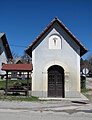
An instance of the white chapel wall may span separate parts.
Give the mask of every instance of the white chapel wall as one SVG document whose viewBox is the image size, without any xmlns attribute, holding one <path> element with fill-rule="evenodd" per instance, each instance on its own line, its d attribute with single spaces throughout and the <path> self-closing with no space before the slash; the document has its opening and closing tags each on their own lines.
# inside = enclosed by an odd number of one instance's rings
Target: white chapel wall
<svg viewBox="0 0 92 120">
<path fill-rule="evenodd" d="M 43 96 L 47 97 L 48 83 L 47 85 L 48 81 L 47 71 L 44 71 L 46 65 L 53 61 L 53 65 L 57 65 L 58 63 L 59 62 L 64 64 L 67 66 L 68 70 L 67 69 L 66 71 L 64 67 L 65 72 L 65 91 L 67 94 L 67 91 L 80 91 L 80 80 L 79 76 L 80 70 L 80 56 L 67 42 L 59 32 L 57 32 L 57 30 L 53 28 L 52 30 L 37 47 L 33 50 L 32 55 L 33 72 L 32 79 L 32 85 L 33 95 L 40 96 L 42 97 Z M 60 36 L 62 41 L 62 45 L 61 49 L 49 49 L 49 38 L 52 34 L 56 34 Z M 79 50 L 78 51 L 79 53 L 80 48 L 75 44 L 74 43 L 74 47 Z M 69 38 L 69 41 L 72 42 L 72 39 Z M 62 34 L 67 34 L 63 32 Z M 63 67 L 65 66 L 60 66 Z M 55 61 L 59 61 L 57 62 Z M 67 37 L 68 39 L 68 36 Z"/>
</svg>

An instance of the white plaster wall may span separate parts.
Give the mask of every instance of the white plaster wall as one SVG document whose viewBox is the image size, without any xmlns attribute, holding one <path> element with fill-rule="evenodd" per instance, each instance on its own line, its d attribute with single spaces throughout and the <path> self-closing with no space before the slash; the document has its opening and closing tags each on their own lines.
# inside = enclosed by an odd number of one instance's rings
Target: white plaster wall
<svg viewBox="0 0 92 120">
<path fill-rule="evenodd" d="M 0 38 L 0 45 L 2 52 L 0 55 L 0 74 L 5 74 L 6 72 L 1 70 L 2 66 L 2 63 L 7 63 L 7 57 L 6 56 L 4 47 L 2 43 L 2 40 Z"/>
<path fill-rule="evenodd" d="M 41 97 L 47 97 L 48 85 L 48 77 L 47 70 L 50 66 L 55 65 L 59 65 L 64 68 L 65 78 L 65 97 L 67 97 L 67 95 L 66 95 L 68 91 L 80 91 L 80 55 L 78 54 L 80 51 L 80 49 L 76 43 L 71 43 L 74 41 L 63 31 L 64 32 L 60 33 L 55 29 L 53 28 L 51 32 L 49 32 L 49 33 L 33 51 L 32 54 L 33 71 L 32 78 L 32 94 Z M 53 35 L 51 34 L 57 34 L 61 37 L 62 41 L 62 45 L 61 49 L 49 49 L 49 36 Z M 74 47 L 77 51 L 77 52 L 68 44 L 70 43 L 74 45 Z M 62 36 L 64 36 L 66 35 L 68 39 L 67 40 Z M 69 41 L 70 42 L 68 43 L 67 41 Z"/>
</svg>

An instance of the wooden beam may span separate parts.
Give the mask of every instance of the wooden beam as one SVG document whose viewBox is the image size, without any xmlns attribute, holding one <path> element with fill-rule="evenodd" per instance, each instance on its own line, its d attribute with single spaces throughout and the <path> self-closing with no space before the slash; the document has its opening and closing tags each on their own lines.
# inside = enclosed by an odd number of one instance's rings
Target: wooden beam
<svg viewBox="0 0 92 120">
<path fill-rule="evenodd" d="M 29 72 L 27 72 L 27 79 L 29 79 Z"/>
<path fill-rule="evenodd" d="M 8 71 L 6 71 L 6 83 L 5 94 L 7 97 L 8 85 Z"/>
<path fill-rule="evenodd" d="M 29 96 L 29 78 L 27 78 L 27 96 Z M 28 74 L 29 76 L 29 71 Z"/>
</svg>

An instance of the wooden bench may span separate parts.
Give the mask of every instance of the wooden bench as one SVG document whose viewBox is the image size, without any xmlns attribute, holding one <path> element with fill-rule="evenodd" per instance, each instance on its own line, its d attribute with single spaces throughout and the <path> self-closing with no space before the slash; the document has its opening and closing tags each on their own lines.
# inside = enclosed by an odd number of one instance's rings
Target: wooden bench
<svg viewBox="0 0 92 120">
<path fill-rule="evenodd" d="M 11 92 L 14 93 L 25 93 L 25 96 L 29 95 L 28 94 L 28 90 L 26 89 L 21 89 L 9 88 L 8 90 L 7 88 L 7 93 Z M 5 89 L 5 91 L 6 91 L 6 90 Z"/>
</svg>

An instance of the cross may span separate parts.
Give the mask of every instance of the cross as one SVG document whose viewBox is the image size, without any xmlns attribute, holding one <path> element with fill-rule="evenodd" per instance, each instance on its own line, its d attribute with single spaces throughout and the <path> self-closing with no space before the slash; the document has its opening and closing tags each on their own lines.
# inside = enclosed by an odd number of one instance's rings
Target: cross
<svg viewBox="0 0 92 120">
<path fill-rule="evenodd" d="M 53 39 L 54 41 L 55 46 L 56 44 L 56 40 L 59 38 L 54 37 Z"/>
</svg>

